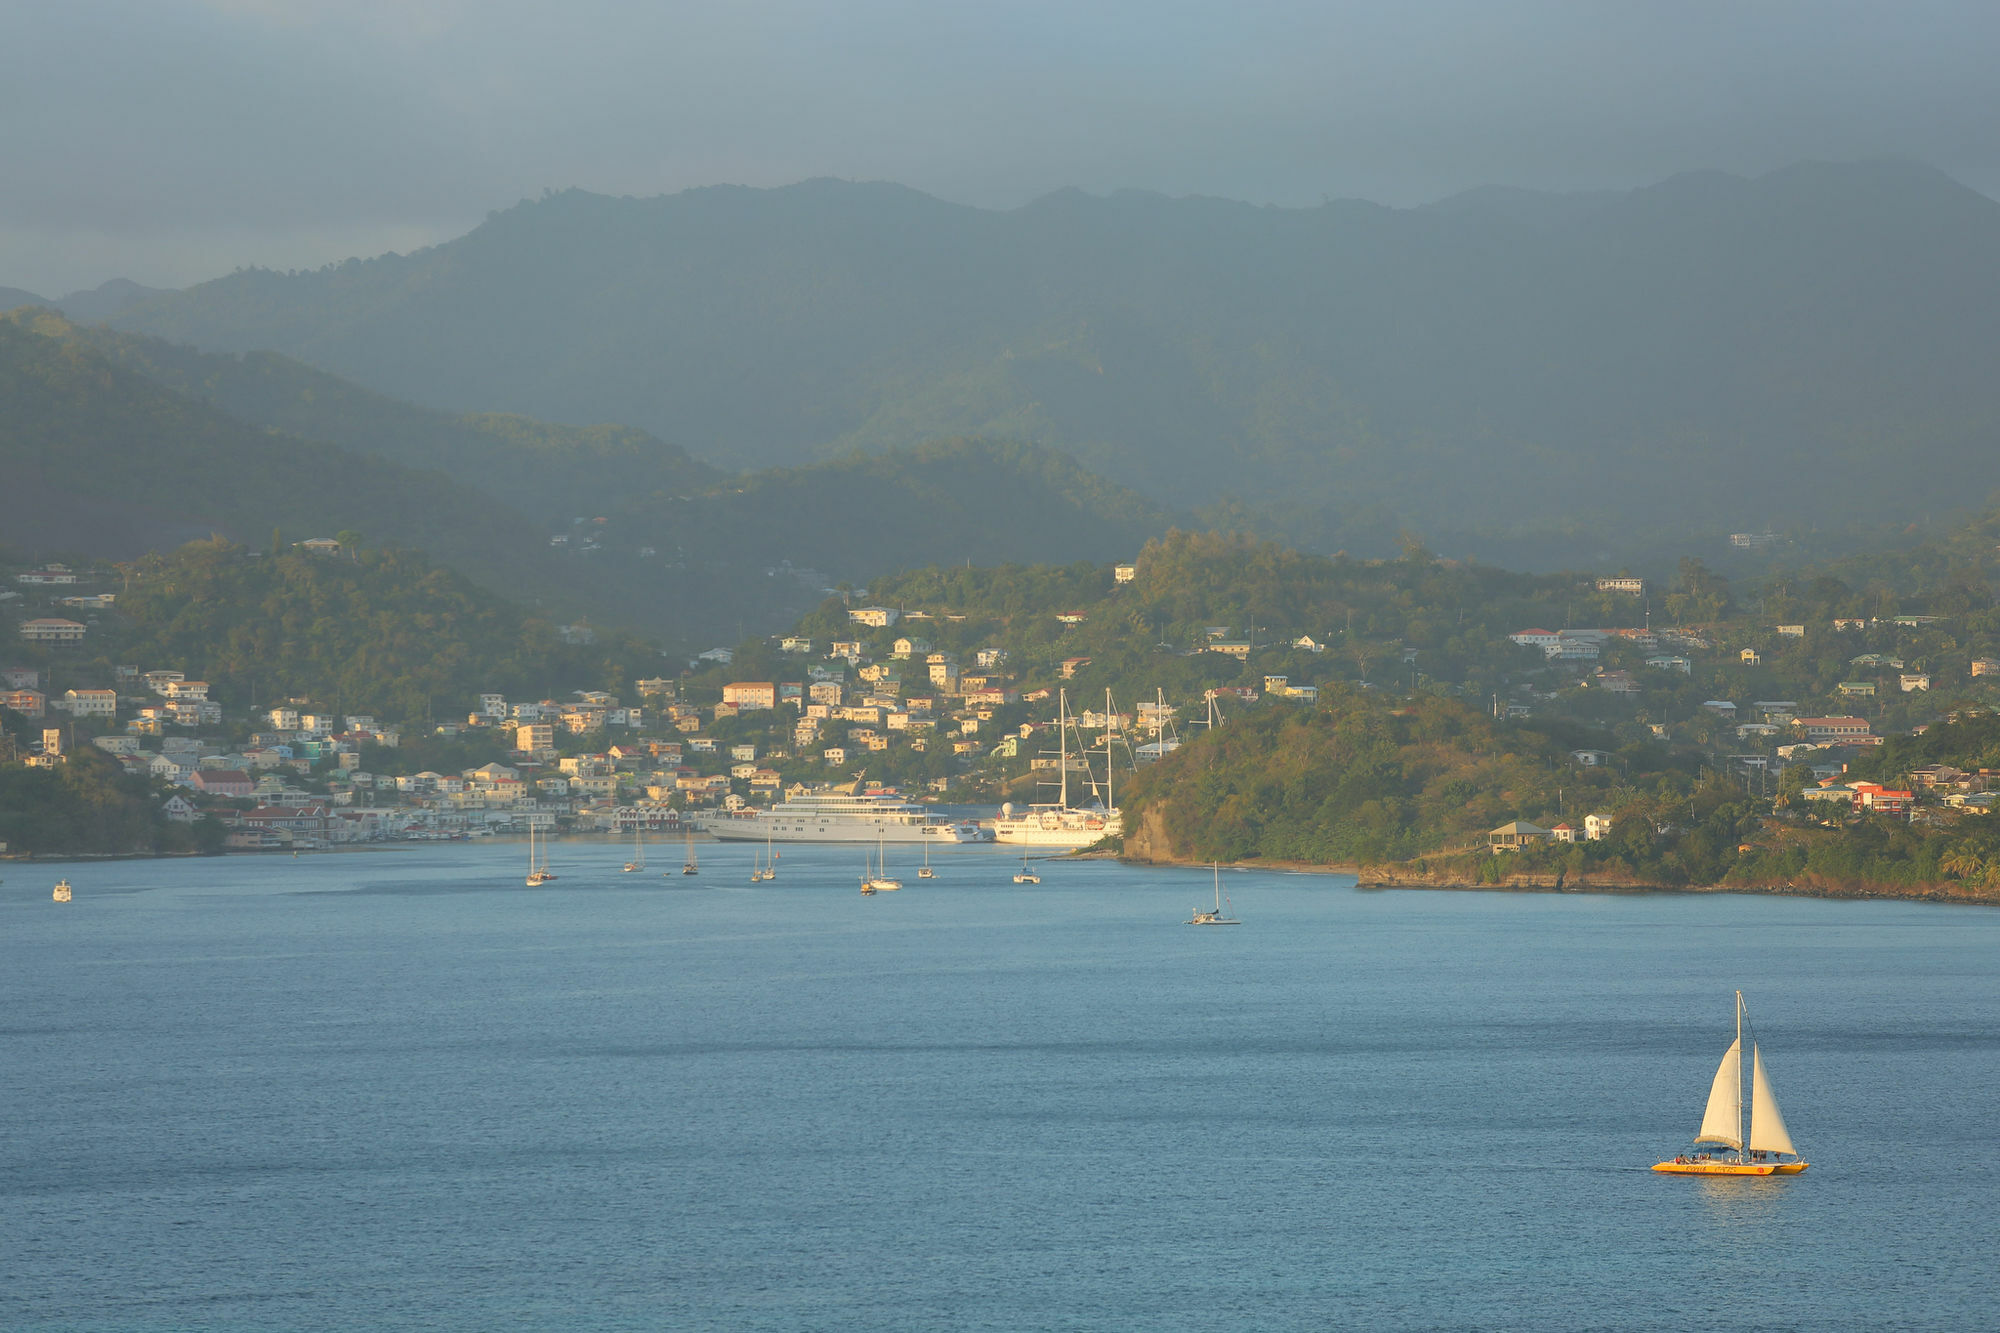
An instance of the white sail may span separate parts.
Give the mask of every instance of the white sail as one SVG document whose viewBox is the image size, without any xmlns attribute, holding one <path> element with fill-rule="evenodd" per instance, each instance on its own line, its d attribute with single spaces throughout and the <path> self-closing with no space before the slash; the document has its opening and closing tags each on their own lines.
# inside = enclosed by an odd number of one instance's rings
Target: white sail
<svg viewBox="0 0 2000 1333">
<path fill-rule="evenodd" d="M 1732 1043 L 1715 1076 L 1696 1143 L 1725 1145 L 1734 1148 L 1741 1148 L 1738 1119 L 1740 1103 L 1740 1040 Z"/>
<path fill-rule="evenodd" d="M 1757 1151 L 1767 1151 L 1796 1156 L 1797 1154 L 1774 1096 L 1758 1047 L 1753 1042 L 1753 1090 L 1750 1125 L 1750 1149 Z"/>
</svg>

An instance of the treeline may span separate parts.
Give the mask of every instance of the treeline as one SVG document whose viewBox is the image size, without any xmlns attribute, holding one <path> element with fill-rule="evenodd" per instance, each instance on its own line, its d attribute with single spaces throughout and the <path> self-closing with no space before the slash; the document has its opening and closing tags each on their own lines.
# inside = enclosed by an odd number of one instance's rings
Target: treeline
<svg viewBox="0 0 2000 1333">
<path fill-rule="evenodd" d="M 83 747 L 54 768 L 35 768 L 0 762 L 0 840 L 10 852 L 46 855 L 211 852 L 220 850 L 225 831 L 218 822 L 208 818 L 191 825 L 169 822 L 162 813 L 162 798 L 148 779 L 126 774 L 116 762 L 92 747 Z"/>
<path fill-rule="evenodd" d="M 213 539 L 190 544 L 165 557 L 150 557 L 131 566 L 129 585 L 103 627 L 112 640 L 106 657 L 145 668 L 172 668 L 211 682 L 213 695 L 232 707 L 303 697 L 339 712 L 372 714 L 386 721 L 413 723 L 462 717 L 482 691 L 537 698 L 582 688 L 601 688 L 631 697 L 633 680 L 658 674 L 665 665 L 652 649 L 623 634 L 606 633 L 594 644 L 565 643 L 554 624 L 484 590 L 412 550 L 368 549 L 328 557 L 282 548 L 274 555 Z"/>
<path fill-rule="evenodd" d="M 1124 798 L 1128 852 L 1147 858 L 1185 860 L 1276 860 L 1330 865 L 1401 859 L 1466 848 L 1499 823 L 1521 818 L 1547 826 L 1563 818 L 1580 827 L 1585 813 L 1640 812 L 1645 806 L 1687 801 L 1700 785 L 1699 771 L 1676 766 L 1662 750 L 1634 745 L 1615 752 L 1610 766 L 1580 768 L 1570 750 L 1602 743 L 1602 735 L 1577 726 L 1497 722 L 1459 700 L 1422 694 L 1395 700 L 1380 692 L 1336 686 L 1325 688 L 1318 707 L 1272 704 L 1198 737 L 1140 774 Z"/>
</svg>

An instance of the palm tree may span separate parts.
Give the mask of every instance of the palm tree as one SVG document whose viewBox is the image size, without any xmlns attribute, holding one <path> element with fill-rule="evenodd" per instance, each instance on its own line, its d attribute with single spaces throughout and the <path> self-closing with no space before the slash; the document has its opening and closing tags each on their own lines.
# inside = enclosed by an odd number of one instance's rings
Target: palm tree
<svg viewBox="0 0 2000 1333">
<path fill-rule="evenodd" d="M 1960 847 L 1948 851 L 1940 858 L 1939 867 L 1943 873 L 1954 876 L 1969 884 L 1980 880 L 1988 868 L 1977 853 L 1968 848 Z"/>
</svg>

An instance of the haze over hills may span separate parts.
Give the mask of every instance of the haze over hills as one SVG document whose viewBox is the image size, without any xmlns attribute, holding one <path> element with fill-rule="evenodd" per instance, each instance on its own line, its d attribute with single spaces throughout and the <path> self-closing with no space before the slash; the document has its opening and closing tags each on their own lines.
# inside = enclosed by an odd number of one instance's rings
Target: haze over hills
<svg viewBox="0 0 2000 1333">
<path fill-rule="evenodd" d="M 821 600 L 827 580 L 864 581 L 897 568 L 958 561 L 1106 560 L 1128 554 L 1176 520 L 1134 493 L 1092 476 L 1064 455 L 1026 445 L 960 440 L 731 478 L 640 432 L 618 427 L 561 427 L 516 416 L 456 416 L 392 400 L 276 355 L 211 355 L 108 329 L 82 329 L 42 309 L 0 316 L 0 463 L 11 481 L 0 541 L 22 551 L 126 559 L 216 532 L 261 547 L 275 526 L 290 540 L 356 529 L 371 543 L 421 548 L 490 589 L 686 644 L 781 626 Z"/>
<path fill-rule="evenodd" d="M 74 320 L 94 322 L 108 320 L 131 306 L 154 296 L 165 294 L 165 289 L 148 287 L 124 278 L 113 278 L 92 289 L 74 291 L 59 299 L 52 300 L 18 288 L 0 287 L 0 313 L 23 306 L 40 306 L 57 310 Z"/>
<path fill-rule="evenodd" d="M 650 200 L 566 192 L 504 211 L 456 242 L 295 275 L 250 270 L 130 307 L 117 324 L 215 350 L 275 349 L 377 389 L 448 410 L 508 410 L 557 421 L 623 420 L 725 468 L 789 465 L 951 435 L 1023 440 L 1051 446 L 1171 507 L 1239 496 L 1312 545 L 1383 545 L 1401 524 L 1485 556 L 1566 559 L 1647 533 L 1919 517 L 1944 494 L 1981 499 L 2000 478 L 1990 462 L 2000 423 L 2000 205 L 1917 163 L 1806 164 L 1754 180 L 1700 172 L 1640 190 L 1566 196 L 1483 189 L 1417 210 L 1338 201 L 1315 209 L 1262 208 L 1212 199 L 1064 191 L 1008 213 L 960 207 L 897 186 L 820 180 L 772 191 L 717 187 Z"/>
<path fill-rule="evenodd" d="M 573 516 L 603 513 L 609 496 L 621 503 L 630 495 L 694 494 L 720 484 L 727 474 L 691 459 L 685 451 L 640 431 L 613 425 L 566 427 L 511 414 L 455 414 L 419 407 L 369 390 L 276 353 L 216 354 L 98 326 L 75 333 L 111 360 L 171 390 L 209 404 L 241 420 L 304 438 L 319 440 L 414 467 L 436 469 L 544 522 L 567 524 Z"/>
</svg>

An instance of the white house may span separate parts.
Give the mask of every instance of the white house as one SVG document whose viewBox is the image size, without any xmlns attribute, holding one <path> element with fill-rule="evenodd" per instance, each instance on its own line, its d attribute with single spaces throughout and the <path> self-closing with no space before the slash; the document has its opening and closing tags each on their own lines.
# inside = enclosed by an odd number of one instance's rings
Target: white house
<svg viewBox="0 0 2000 1333">
<path fill-rule="evenodd" d="M 105 689 L 77 690 L 72 689 L 65 692 L 65 707 L 73 716 L 110 718 L 115 716 L 117 705 L 117 696 L 115 690 Z"/>
<path fill-rule="evenodd" d="M 1613 821 L 1610 817 L 1593 814 L 1585 817 L 1584 828 L 1586 841 L 1596 841 L 1605 839 L 1611 830 Z"/>
<path fill-rule="evenodd" d="M 885 628 L 893 626 L 901 617 L 901 613 L 895 609 L 875 606 L 851 609 L 848 613 L 850 622 L 876 628 Z"/>
<path fill-rule="evenodd" d="M 61 644 L 81 642 L 87 633 L 87 627 L 77 622 L 59 618 L 40 618 L 24 622 L 19 629 L 20 636 L 31 642 Z"/>
</svg>

